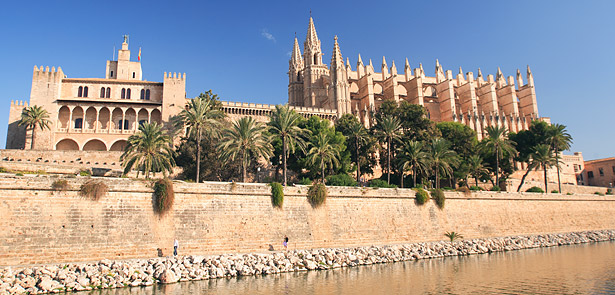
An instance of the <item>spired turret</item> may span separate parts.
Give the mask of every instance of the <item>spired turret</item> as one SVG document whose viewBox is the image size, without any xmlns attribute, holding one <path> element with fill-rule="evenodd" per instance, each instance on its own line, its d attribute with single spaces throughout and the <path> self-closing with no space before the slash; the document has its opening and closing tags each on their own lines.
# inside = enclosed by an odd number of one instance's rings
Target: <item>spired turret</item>
<svg viewBox="0 0 615 295">
<path fill-rule="evenodd" d="M 344 66 L 343 58 L 339 47 L 337 35 L 334 39 L 334 46 L 332 54 L 330 73 L 331 73 L 329 97 L 330 101 L 334 101 L 335 105 L 335 109 L 337 109 L 338 116 L 348 113 L 351 113 L 351 109 L 348 77 L 347 72 Z"/>
<path fill-rule="evenodd" d="M 303 73 L 304 65 L 303 60 L 297 39 L 295 35 L 293 49 L 291 57 L 289 61 L 289 86 L 288 90 L 289 94 L 289 104 L 295 106 L 303 106 Z"/>
</svg>

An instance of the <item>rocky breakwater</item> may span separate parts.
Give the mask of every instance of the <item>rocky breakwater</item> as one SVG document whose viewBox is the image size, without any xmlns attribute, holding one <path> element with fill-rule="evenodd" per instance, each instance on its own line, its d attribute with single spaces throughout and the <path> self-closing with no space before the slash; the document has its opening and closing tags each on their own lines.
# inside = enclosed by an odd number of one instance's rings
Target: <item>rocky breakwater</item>
<svg viewBox="0 0 615 295">
<path fill-rule="evenodd" d="M 53 293 L 111 288 L 147 286 L 159 283 L 166 284 L 181 281 L 210 279 L 226 277 L 267 274 L 298 271 L 317 270 L 401 261 L 476 254 L 565 245 L 615 240 L 615 230 L 595 231 L 525 236 L 518 236 L 445 242 L 446 241 L 385 246 L 299 250 L 261 254 L 234 254 L 211 256 L 189 256 L 116 261 L 104 260 L 93 263 L 77 263 L 19 268 L 0 268 L 0 294 L 11 294 L 28 293 L 32 294 Z"/>
</svg>

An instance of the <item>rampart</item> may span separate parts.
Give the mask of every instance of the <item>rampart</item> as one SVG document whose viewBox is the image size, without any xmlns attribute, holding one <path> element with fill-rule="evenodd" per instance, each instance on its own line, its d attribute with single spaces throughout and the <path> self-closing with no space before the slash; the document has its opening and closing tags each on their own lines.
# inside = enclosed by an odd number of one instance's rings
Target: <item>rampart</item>
<svg viewBox="0 0 615 295">
<path fill-rule="evenodd" d="M 342 188 L 329 187 L 329 198 L 323 206 L 314 209 L 305 198 L 308 188 L 304 186 L 286 187 L 283 209 L 274 208 L 271 203 L 270 187 L 260 184 L 216 183 L 194 184 L 175 182 L 175 200 L 172 210 L 162 217 L 153 212 L 151 182 L 126 179 L 100 178 L 109 186 L 109 192 L 98 202 L 79 197 L 79 188 L 86 178 L 66 178 L 69 187 L 64 191 L 55 191 L 50 187 L 57 178 L 28 176 L 20 177 L 3 176 L 0 183 L 0 266 L 98 260 L 103 258 L 118 259 L 153 257 L 159 254 L 169 255 L 175 238 L 179 241 L 181 254 L 211 254 L 245 252 L 267 252 L 272 248 L 279 251 L 284 236 L 290 237 L 290 249 L 393 244 L 443 240 L 445 231 L 454 231 L 463 234 L 466 239 L 505 236 L 607 229 L 615 229 L 615 198 L 611 196 L 481 192 L 468 195 L 452 192 L 446 194 L 445 209 L 439 209 L 432 201 L 420 207 L 415 204 L 413 191 L 405 189 Z"/>
</svg>

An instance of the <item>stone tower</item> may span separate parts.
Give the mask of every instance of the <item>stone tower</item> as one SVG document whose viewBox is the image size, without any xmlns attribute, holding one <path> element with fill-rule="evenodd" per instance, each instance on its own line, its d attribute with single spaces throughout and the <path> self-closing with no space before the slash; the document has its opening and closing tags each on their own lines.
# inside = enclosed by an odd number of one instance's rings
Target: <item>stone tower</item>
<svg viewBox="0 0 615 295">
<path fill-rule="evenodd" d="M 328 98 L 328 93 L 327 93 L 329 70 L 322 62 L 322 56 L 321 43 L 318 38 L 312 17 L 310 17 L 306 39 L 304 43 L 304 66 L 303 73 L 304 89 L 303 106 L 312 107 L 319 106 L 319 107 L 332 109 L 334 105 Z"/>
<path fill-rule="evenodd" d="M 299 106 L 303 106 L 304 99 L 303 97 L 304 93 L 303 86 L 302 72 L 304 68 L 303 60 L 297 39 L 295 35 L 293 50 L 291 58 L 289 61 L 289 84 L 288 88 L 289 102 L 290 105 Z"/>
<path fill-rule="evenodd" d="M 335 103 L 334 107 L 338 112 L 338 116 L 348 113 L 351 113 L 351 109 L 349 89 L 348 76 L 347 71 L 344 65 L 343 58 L 337 40 L 337 36 L 334 37 L 334 47 L 332 55 L 330 73 L 331 74 L 330 83 L 329 100 Z"/>
</svg>

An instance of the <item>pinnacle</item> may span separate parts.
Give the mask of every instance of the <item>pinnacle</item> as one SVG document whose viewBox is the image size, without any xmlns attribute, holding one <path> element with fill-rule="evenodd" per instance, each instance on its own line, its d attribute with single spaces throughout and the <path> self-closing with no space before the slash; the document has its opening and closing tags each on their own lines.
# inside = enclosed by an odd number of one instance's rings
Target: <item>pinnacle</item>
<svg viewBox="0 0 615 295">
<path fill-rule="evenodd" d="M 343 59 L 339 45 L 337 41 L 337 36 L 335 36 L 334 41 L 334 46 L 332 54 L 331 65 L 342 66 L 343 66 Z"/>
<path fill-rule="evenodd" d="M 408 68 L 409 70 L 410 66 L 408 59 L 407 57 L 405 60 L 405 68 Z"/>
<path fill-rule="evenodd" d="M 363 65 L 363 63 L 360 53 L 358 56 L 358 65 Z"/>
<path fill-rule="evenodd" d="M 293 50 L 291 58 L 291 62 L 296 65 L 301 65 L 302 67 L 302 61 L 300 49 L 297 38 L 295 36 Z"/>
<path fill-rule="evenodd" d="M 306 39 L 306 44 L 317 44 L 319 40 L 317 34 L 314 23 L 312 17 L 310 17 L 309 22 L 309 24 Z"/>
</svg>

